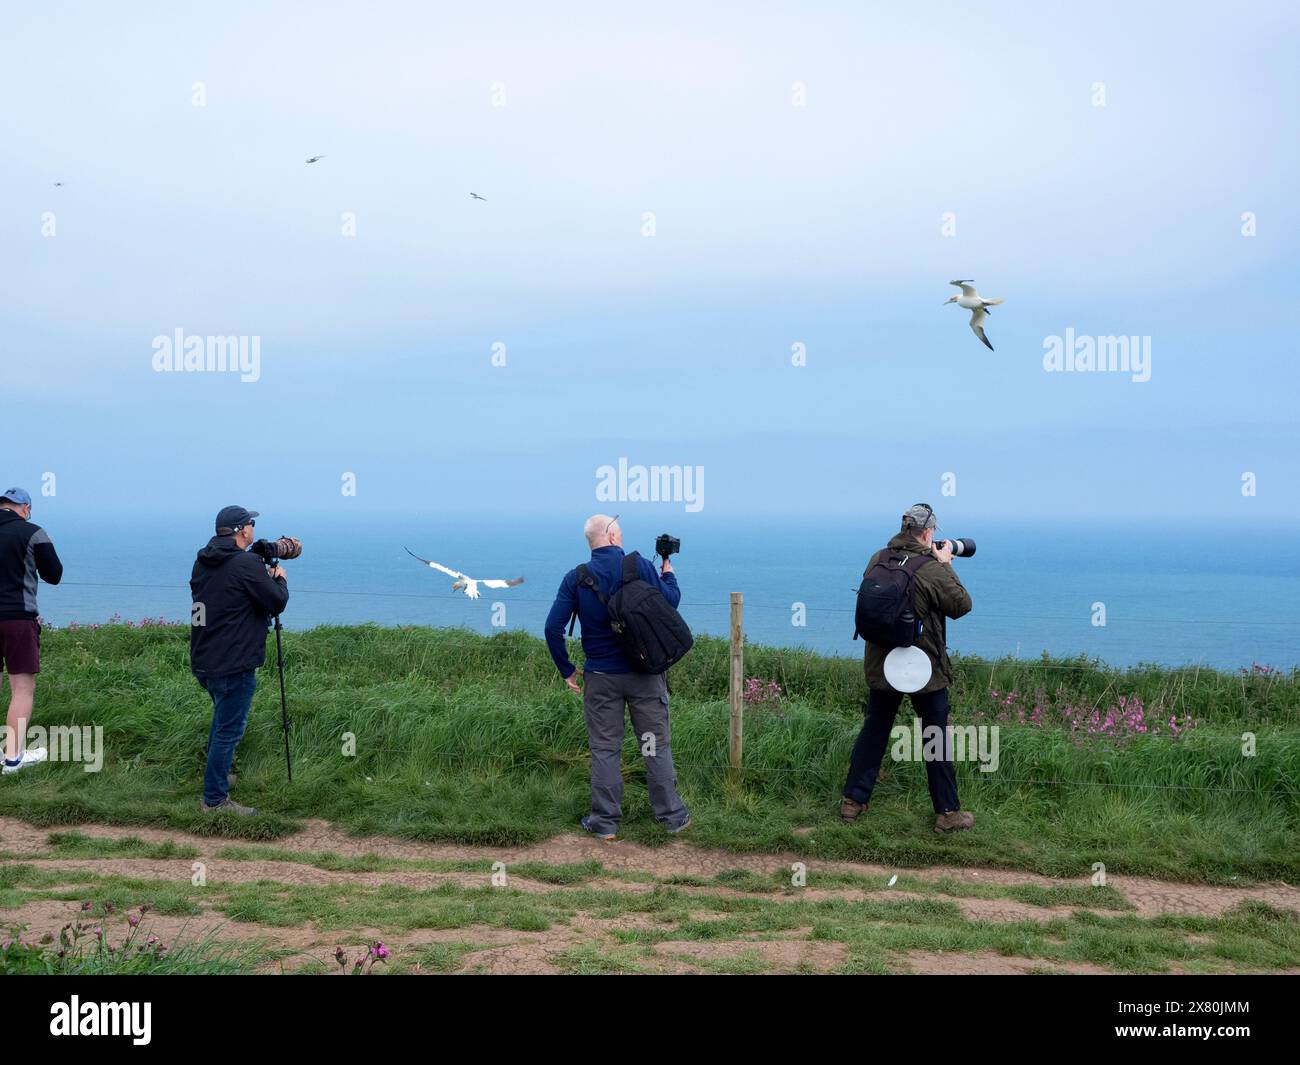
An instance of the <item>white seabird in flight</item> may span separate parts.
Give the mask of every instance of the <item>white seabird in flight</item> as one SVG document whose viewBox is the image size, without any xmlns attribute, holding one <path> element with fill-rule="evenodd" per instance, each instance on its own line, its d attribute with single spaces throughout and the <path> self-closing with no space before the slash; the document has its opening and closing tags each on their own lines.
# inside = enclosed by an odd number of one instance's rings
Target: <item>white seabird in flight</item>
<svg viewBox="0 0 1300 1065">
<path fill-rule="evenodd" d="M 405 548 L 410 555 L 427 566 L 442 572 L 456 579 L 452 586 L 453 590 L 463 590 L 468 598 L 475 599 L 480 598 L 479 585 L 491 589 L 501 589 L 516 586 L 525 582 L 523 577 L 511 580 L 491 579 L 487 580 L 471 578 L 464 574 L 435 562 L 422 558 Z"/>
<path fill-rule="evenodd" d="M 949 283 L 962 289 L 961 296 L 952 296 L 944 305 L 955 302 L 964 309 L 971 310 L 970 328 L 989 350 L 995 350 L 984 333 L 983 324 L 988 315 L 988 308 L 1004 303 L 1003 299 L 988 299 L 980 296 L 973 286 L 973 280 L 953 280 Z"/>
</svg>

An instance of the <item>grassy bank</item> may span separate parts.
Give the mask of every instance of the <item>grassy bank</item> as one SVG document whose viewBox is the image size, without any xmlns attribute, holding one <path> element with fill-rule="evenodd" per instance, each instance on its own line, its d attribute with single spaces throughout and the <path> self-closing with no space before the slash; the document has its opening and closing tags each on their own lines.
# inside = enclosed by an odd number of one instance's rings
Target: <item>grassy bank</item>
<svg viewBox="0 0 1300 1065">
<path fill-rule="evenodd" d="M 861 663 L 789 650 L 747 648 L 746 675 L 779 685 L 780 695 L 748 708 L 746 723 L 746 772 L 739 786 L 727 780 L 726 644 L 706 639 L 672 672 L 674 749 L 683 795 L 695 814 L 692 842 L 740 850 L 789 850 L 816 857 L 885 861 L 898 865 L 992 863 L 1056 875 L 1082 876 L 1098 861 L 1115 871 L 1235 884 L 1300 875 L 1300 676 L 1147 668 L 1119 671 L 1085 661 L 961 659 L 953 693 L 954 722 L 999 725 L 998 771 L 959 765 L 963 804 L 978 815 L 976 830 L 952 838 L 933 835 L 923 765 L 890 762 L 867 819 L 849 828 L 835 820 L 837 795 L 861 716 Z M 490 844 L 527 843 L 572 830 L 586 807 L 587 742 L 577 700 L 562 687 L 541 641 L 518 632 L 485 637 L 458 630 L 362 627 L 323 628 L 287 636 L 287 681 L 293 718 L 294 782 L 286 785 L 274 672 L 263 671 L 248 734 L 240 750 L 238 798 L 264 811 L 256 820 L 204 819 L 196 810 L 211 705 L 189 674 L 185 628 L 108 626 L 46 634 L 36 723 L 103 726 L 107 753 L 101 773 L 58 763 L 0 781 L 0 812 L 52 827 L 89 821 L 164 826 L 266 841 L 290 833 L 302 817 L 324 817 L 357 832 Z M 629 738 L 625 835 L 652 844 L 665 838 L 648 811 L 640 764 Z M 1254 756 L 1242 755 L 1245 732 L 1255 735 Z M 344 756 L 345 734 L 355 736 L 355 757 Z"/>
</svg>

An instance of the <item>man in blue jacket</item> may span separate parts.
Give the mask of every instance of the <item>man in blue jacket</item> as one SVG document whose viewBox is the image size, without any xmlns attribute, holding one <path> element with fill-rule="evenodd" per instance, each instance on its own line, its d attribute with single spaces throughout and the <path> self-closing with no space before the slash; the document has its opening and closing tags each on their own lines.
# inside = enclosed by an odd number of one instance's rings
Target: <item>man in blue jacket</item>
<svg viewBox="0 0 1300 1065">
<path fill-rule="evenodd" d="M 675 834 L 690 825 L 690 814 L 679 797 L 670 746 L 669 703 L 665 676 L 633 672 L 610 626 L 608 611 L 592 589 L 579 585 L 576 567 L 564 576 L 545 625 L 545 637 L 554 661 L 569 690 L 582 696 L 592 758 L 591 779 L 591 813 L 580 820 L 583 828 L 604 840 L 614 840 L 622 817 L 623 782 L 621 764 L 626 708 L 644 757 L 649 795 L 655 817 Z M 621 584 L 624 557 L 622 531 L 615 518 L 600 514 L 588 519 L 583 529 L 592 554 L 586 566 L 608 600 Z M 640 578 L 658 589 L 674 609 L 681 599 L 670 561 L 665 557 L 657 573 L 651 562 L 641 557 L 638 568 Z M 568 656 L 564 630 L 575 611 L 581 626 L 581 640 L 585 659 L 584 670 L 578 671 Z"/>
<path fill-rule="evenodd" d="M 267 632 L 272 616 L 280 614 L 290 599 L 284 572 L 278 564 L 269 571 L 259 556 L 246 550 L 253 542 L 256 512 L 231 505 L 218 512 L 214 537 L 198 553 L 192 570 L 191 667 L 196 678 L 212 698 L 213 712 L 200 810 L 206 812 L 225 811 L 248 817 L 257 813 L 255 809 L 234 803 L 229 796 L 229 774 L 235 751 L 244 733 L 256 685 L 256 669 L 264 663 Z"/>
</svg>

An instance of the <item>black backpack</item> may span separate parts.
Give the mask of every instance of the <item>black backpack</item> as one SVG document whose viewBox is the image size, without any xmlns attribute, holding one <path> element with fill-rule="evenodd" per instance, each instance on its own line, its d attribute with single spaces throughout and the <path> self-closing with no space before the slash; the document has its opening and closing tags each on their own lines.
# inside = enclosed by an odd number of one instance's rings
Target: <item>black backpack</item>
<svg viewBox="0 0 1300 1065">
<path fill-rule="evenodd" d="M 608 611 L 612 629 L 633 670 L 638 673 L 661 674 L 682 658 L 693 646 L 693 637 L 685 622 L 658 589 L 640 578 L 638 572 L 639 554 L 635 552 L 623 558 L 622 582 L 608 600 L 586 565 L 577 566 L 577 583 L 592 590 Z M 576 605 L 568 630 L 571 637 L 577 614 Z"/>
<path fill-rule="evenodd" d="M 875 563 L 867 569 L 857 595 L 854 640 L 860 636 L 867 642 L 887 650 L 895 648 L 912 646 L 919 631 L 914 602 L 914 581 L 917 570 L 934 559 L 929 555 L 909 555 L 886 548 Z"/>
</svg>

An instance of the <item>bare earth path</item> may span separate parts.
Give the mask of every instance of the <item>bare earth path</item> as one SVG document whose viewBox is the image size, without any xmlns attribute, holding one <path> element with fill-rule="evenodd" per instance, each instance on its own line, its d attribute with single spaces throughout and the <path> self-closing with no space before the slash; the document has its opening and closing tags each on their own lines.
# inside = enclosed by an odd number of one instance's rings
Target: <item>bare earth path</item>
<svg viewBox="0 0 1300 1065">
<path fill-rule="evenodd" d="M 490 884 L 489 872 L 441 872 L 406 869 L 382 872 L 339 871 L 312 866 L 309 859 L 320 854 L 429 862 L 503 862 L 506 870 L 526 863 L 565 866 L 596 861 L 608 872 L 581 885 L 607 891 L 648 892 L 667 877 L 686 881 L 678 889 L 698 900 L 751 894 L 740 888 L 690 883 L 744 870 L 769 880 L 804 861 L 810 873 L 845 873 L 886 882 L 896 873 L 913 881 L 950 882 L 987 887 L 1089 885 L 1088 877 L 1061 880 L 1018 871 L 962 867 L 899 869 L 874 864 L 818 861 L 794 854 L 736 854 L 678 842 L 654 848 L 625 841 L 610 845 L 575 833 L 525 847 L 483 847 L 347 835 L 320 821 L 307 821 L 301 832 L 266 846 L 303 857 L 303 862 L 217 857 L 229 847 L 259 848 L 241 841 L 148 828 L 98 825 L 61 826 L 59 832 L 108 841 L 131 839 L 186 848 L 184 858 L 67 857 L 49 844 L 50 830 L 0 816 L 0 848 L 12 861 L 35 862 L 40 869 L 88 872 L 189 885 L 195 862 L 201 862 L 210 884 L 250 884 L 267 880 L 286 885 L 400 885 L 426 891 L 448 883 L 476 889 Z M 188 938 L 209 933 L 236 941 L 259 940 L 302 953 L 273 967 L 294 968 L 313 959 L 327 963 L 336 945 L 356 945 L 379 938 L 400 951 L 457 943 L 454 963 L 439 966 L 445 971 L 556 972 L 555 957 L 583 949 L 612 931 L 627 933 L 650 927 L 646 914 L 634 913 L 598 920 L 586 912 L 540 932 L 495 928 L 417 929 L 397 936 L 366 926 L 343 932 L 305 927 L 285 928 L 235 922 L 216 910 L 183 919 L 153 915 L 151 930 L 164 939 L 182 933 Z M 831 971 L 843 961 L 844 944 L 818 941 L 802 931 L 728 941 L 655 942 L 650 970 L 665 972 L 701 972 L 741 956 L 763 963 L 761 971 Z M 1248 899 L 1300 913 L 1300 888 L 1280 883 L 1238 888 L 1166 882 L 1114 874 L 1106 880 L 1143 918 L 1171 914 L 1218 917 Z M 1019 973 L 1035 968 L 1034 961 L 996 954 L 910 951 L 902 968 L 920 972 Z M 1011 898 L 951 897 L 968 919 L 985 922 L 1048 921 L 1081 908 L 1031 905 Z M 54 929 L 79 916 L 78 902 L 39 899 L 0 913 L 0 930 L 25 923 L 32 933 Z M 915 891 L 813 887 L 799 890 L 799 899 L 879 900 L 885 902 L 940 897 Z M 564 886 L 511 873 L 508 886 L 521 892 L 557 892 Z M 1078 963 L 1050 966 L 1074 972 L 1106 972 L 1100 966 Z"/>
</svg>

